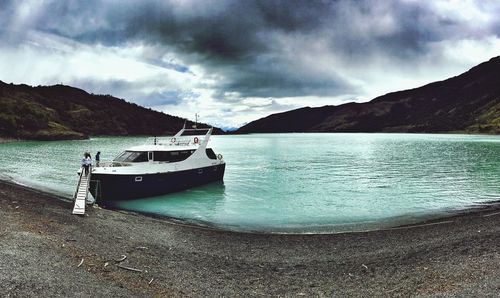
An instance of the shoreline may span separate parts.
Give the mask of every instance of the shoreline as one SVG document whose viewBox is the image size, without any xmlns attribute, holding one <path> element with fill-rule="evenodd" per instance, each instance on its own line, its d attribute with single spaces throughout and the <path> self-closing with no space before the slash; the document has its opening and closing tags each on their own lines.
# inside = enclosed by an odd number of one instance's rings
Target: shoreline
<svg viewBox="0 0 500 298">
<path fill-rule="evenodd" d="M 0 137 L 0 144 L 12 142 L 18 141 L 20 140 L 12 138 Z"/>
<path fill-rule="evenodd" d="M 304 235 L 251 234 L 207 229 L 179 224 L 142 215 L 90 207 L 86 216 L 71 215 L 71 202 L 55 199 L 52 195 L 31 190 L 17 185 L 0 182 L 0 291 L 0 296 L 90 296 L 94 294 L 127 297 L 274 296 L 352 296 L 356 297 L 377 296 L 493 296 L 500 293 L 500 209 L 457 215 L 451 220 L 434 221 L 422 225 L 359 233 Z"/>
<path fill-rule="evenodd" d="M 212 135 L 225 136 L 237 136 L 241 135 L 262 134 L 309 134 L 307 133 L 316 134 L 396 134 L 409 134 L 416 135 L 420 134 L 443 135 L 453 135 L 476 136 L 500 136 L 500 133 L 478 132 L 457 131 L 443 132 L 386 132 L 382 131 L 376 132 L 341 132 L 319 131 L 307 131 L 302 132 L 249 132 L 243 133 L 229 132 L 225 132 L 222 134 L 214 134 Z M 153 137 L 153 135 L 93 135 L 82 138 L 73 138 L 51 139 L 38 139 L 34 138 L 28 139 L 13 138 L 7 137 L 0 137 L 0 144 L 12 142 L 23 141 L 40 141 L 44 142 L 61 141 L 84 140 L 89 140 L 93 138 L 105 137 L 146 137 Z"/>
<path fill-rule="evenodd" d="M 464 216 L 500 211 L 500 198 L 488 202 L 474 203 L 469 207 L 463 209 L 443 210 L 440 214 L 428 215 L 422 215 L 415 218 L 412 222 L 408 223 L 391 225 L 384 227 L 344 231 L 322 232 L 297 232 L 275 231 L 241 230 L 224 227 L 219 226 L 210 222 L 190 220 L 152 213 L 146 212 L 123 210 L 124 209 L 101 207 L 95 204 L 96 208 L 104 209 L 115 212 L 143 216 L 177 225 L 181 225 L 193 228 L 198 228 L 222 232 L 257 235 L 288 235 L 292 236 L 309 235 L 338 235 L 356 233 L 363 233 L 381 231 L 387 231 L 404 228 L 411 228 L 417 226 L 425 225 L 443 221 L 452 220 Z M 38 193 L 47 196 L 66 202 L 73 204 L 73 200 L 69 197 L 43 190 L 19 183 L 13 180 L 7 180 L 0 178 L 0 184 L 6 184 L 21 188 L 34 193 Z M 87 205 L 87 210 L 93 206 Z"/>
</svg>

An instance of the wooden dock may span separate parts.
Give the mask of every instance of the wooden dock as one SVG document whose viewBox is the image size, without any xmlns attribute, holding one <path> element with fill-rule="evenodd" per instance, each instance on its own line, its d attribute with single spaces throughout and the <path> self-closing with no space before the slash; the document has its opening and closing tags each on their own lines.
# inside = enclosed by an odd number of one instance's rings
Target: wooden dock
<svg viewBox="0 0 500 298">
<path fill-rule="evenodd" d="M 89 171 L 88 175 L 85 175 L 85 172 L 84 167 L 82 167 L 77 189 L 74 196 L 74 207 L 72 213 L 75 214 L 80 215 L 84 215 L 85 213 L 85 208 L 89 190 L 89 183 L 91 176 L 91 169 L 89 169 Z"/>
</svg>

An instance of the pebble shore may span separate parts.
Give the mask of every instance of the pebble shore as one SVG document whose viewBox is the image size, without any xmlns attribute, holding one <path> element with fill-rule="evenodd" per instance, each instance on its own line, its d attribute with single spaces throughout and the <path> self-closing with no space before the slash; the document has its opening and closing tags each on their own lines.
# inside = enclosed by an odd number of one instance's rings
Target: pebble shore
<svg viewBox="0 0 500 298">
<path fill-rule="evenodd" d="M 326 235 L 271 235 L 230 232 L 191 226 L 177 222 L 136 214 L 89 207 L 86 216 L 71 215 L 72 203 L 58 199 L 52 195 L 5 182 L 0 182 L 0 297 L 259 297 L 400 297 L 405 296 L 444 297 L 498 297 L 500 290 L 500 207 L 496 204 L 474 211 L 416 225 L 379 231 Z"/>
</svg>

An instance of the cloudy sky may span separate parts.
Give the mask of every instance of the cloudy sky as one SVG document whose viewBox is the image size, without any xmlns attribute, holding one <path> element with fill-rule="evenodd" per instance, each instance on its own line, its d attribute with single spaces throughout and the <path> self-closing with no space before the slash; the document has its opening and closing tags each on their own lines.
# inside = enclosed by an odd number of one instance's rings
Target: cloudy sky
<svg viewBox="0 0 500 298">
<path fill-rule="evenodd" d="M 236 127 L 269 114 L 306 106 L 336 105 L 351 101 L 366 101 L 388 92 L 411 88 L 459 74 L 480 63 L 500 54 L 500 0 L 436 1 L 388 0 L 379 1 L 247 0 L 126 0 L 46 1 L 0 0 L 0 80 L 7 82 L 47 85 L 61 83 L 81 88 L 92 93 L 109 94 L 171 114 L 193 119 L 195 113 L 200 113 L 202 121 L 223 127 Z"/>
</svg>

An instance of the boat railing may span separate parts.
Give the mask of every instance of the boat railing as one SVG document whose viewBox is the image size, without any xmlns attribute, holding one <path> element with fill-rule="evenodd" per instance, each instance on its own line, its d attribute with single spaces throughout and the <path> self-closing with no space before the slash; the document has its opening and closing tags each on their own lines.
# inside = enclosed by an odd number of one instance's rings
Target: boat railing
<svg viewBox="0 0 500 298">
<path fill-rule="evenodd" d="M 182 146 L 195 145 L 200 144 L 203 140 L 205 138 L 198 136 L 183 136 L 179 137 L 149 137 L 146 141 L 145 145 L 150 145 L 171 146 Z"/>
<path fill-rule="evenodd" d="M 133 164 L 129 162 L 110 161 L 100 161 L 98 164 L 96 163 L 95 167 L 119 167 L 130 166 Z"/>
</svg>

